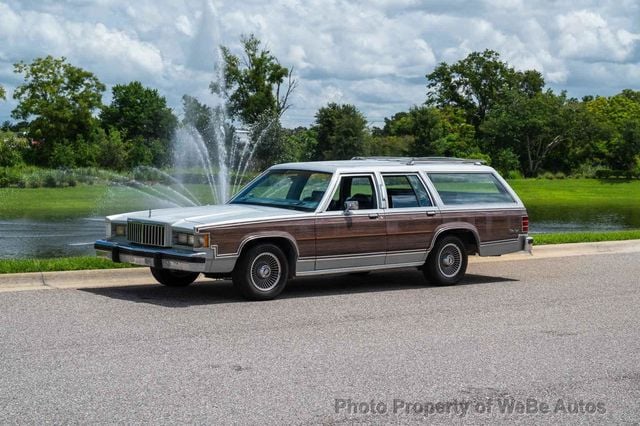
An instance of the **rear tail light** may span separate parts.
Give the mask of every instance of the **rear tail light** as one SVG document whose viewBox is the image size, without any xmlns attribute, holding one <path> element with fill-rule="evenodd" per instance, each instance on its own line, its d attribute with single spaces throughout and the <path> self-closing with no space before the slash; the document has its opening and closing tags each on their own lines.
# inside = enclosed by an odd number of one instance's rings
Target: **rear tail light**
<svg viewBox="0 0 640 426">
<path fill-rule="evenodd" d="M 522 232 L 524 233 L 528 233 L 529 231 L 529 220 L 528 216 L 522 216 Z"/>
</svg>

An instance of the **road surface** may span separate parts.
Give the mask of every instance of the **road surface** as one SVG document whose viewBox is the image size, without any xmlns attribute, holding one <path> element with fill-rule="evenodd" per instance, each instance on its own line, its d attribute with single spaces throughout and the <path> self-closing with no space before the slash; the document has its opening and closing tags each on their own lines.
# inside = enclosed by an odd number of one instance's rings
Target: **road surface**
<svg viewBox="0 0 640 426">
<path fill-rule="evenodd" d="M 472 263 L 463 284 L 453 287 L 430 287 L 416 270 L 294 280 L 278 301 L 246 302 L 237 296 L 228 282 L 204 281 L 182 290 L 148 285 L 1 292 L 0 297 L 0 423 L 159 423 L 318 424 L 451 422 L 482 423 L 499 421 L 528 423 L 639 422 L 640 413 L 640 251 Z"/>
</svg>

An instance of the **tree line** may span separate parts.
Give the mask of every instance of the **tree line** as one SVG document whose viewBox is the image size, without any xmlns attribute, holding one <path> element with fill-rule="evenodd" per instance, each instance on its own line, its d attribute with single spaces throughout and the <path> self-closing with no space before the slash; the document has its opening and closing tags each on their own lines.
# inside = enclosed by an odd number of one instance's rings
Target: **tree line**
<svg viewBox="0 0 640 426">
<path fill-rule="evenodd" d="M 628 89 L 611 97 L 587 96 L 579 100 L 547 88 L 540 71 L 532 70 L 519 71 L 510 66 L 494 51 L 475 52 L 452 64 L 442 63 L 426 76 L 425 102 L 385 118 L 383 127 L 369 127 L 365 116 L 354 105 L 331 103 L 319 109 L 312 126 L 287 129 L 281 125 L 281 117 L 290 108 L 290 96 L 298 84 L 291 68 L 284 67 L 255 36 L 242 36 L 242 52 L 239 56 L 222 46 L 221 78 L 211 83 L 210 90 L 225 99 L 226 111 L 209 106 L 188 95 L 183 96 L 182 120 L 178 118 L 158 91 L 136 81 L 114 86 L 110 105 L 101 104 L 105 86 L 93 73 L 69 64 L 65 58 L 46 57 L 15 64 L 14 70 L 25 78 L 12 94 L 18 105 L 11 113 L 16 122 L 5 122 L 0 140 L 0 167 L 24 163 L 47 167 L 97 167 L 122 170 L 142 165 L 169 167 L 172 139 L 177 126 L 192 125 L 208 140 L 215 137 L 214 119 L 222 115 L 230 118 L 227 127 L 248 129 L 250 139 L 260 142 L 254 160 L 255 169 L 261 169 L 277 162 L 292 161 L 347 159 L 356 156 L 449 156 L 483 159 L 507 175 L 532 177 L 545 173 L 591 177 L 634 176 L 640 171 L 640 92 Z M 5 98 L 5 91 L 0 86 L 0 98 Z"/>
</svg>

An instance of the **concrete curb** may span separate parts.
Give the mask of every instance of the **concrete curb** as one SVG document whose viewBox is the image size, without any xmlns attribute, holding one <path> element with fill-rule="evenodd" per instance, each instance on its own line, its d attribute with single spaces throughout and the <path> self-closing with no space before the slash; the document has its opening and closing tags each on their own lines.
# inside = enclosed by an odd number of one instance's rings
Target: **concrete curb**
<svg viewBox="0 0 640 426">
<path fill-rule="evenodd" d="M 87 270 L 79 271 L 45 272 L 10 274 L 0 274 L 0 292 L 30 290 L 89 288 L 144 285 L 156 283 L 150 273 L 148 268 L 125 268 L 121 269 Z M 517 261 L 534 260 L 547 258 L 618 253 L 629 253 L 640 252 L 640 240 L 627 240 L 625 241 L 612 241 L 592 243 L 580 243 L 549 245 L 534 247 L 533 254 L 517 253 L 496 257 L 482 257 L 474 256 L 469 259 L 470 264 L 502 261 Z M 208 279 L 200 277 L 199 281 Z"/>
</svg>

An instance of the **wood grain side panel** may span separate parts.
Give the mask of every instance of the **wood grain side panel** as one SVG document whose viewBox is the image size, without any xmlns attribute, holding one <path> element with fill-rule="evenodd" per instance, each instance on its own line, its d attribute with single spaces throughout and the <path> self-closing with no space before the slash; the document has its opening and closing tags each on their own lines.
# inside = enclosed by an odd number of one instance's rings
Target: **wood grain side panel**
<svg viewBox="0 0 640 426">
<path fill-rule="evenodd" d="M 210 241 L 212 245 L 218 245 L 218 255 L 229 255 L 238 253 L 240 246 L 247 238 L 260 237 L 271 235 L 281 235 L 286 234 L 291 235 L 298 247 L 299 253 L 299 257 L 311 257 L 315 256 L 315 217 L 306 219 L 270 221 L 221 227 L 214 227 L 203 231 L 211 233 Z"/>
<path fill-rule="evenodd" d="M 451 222 L 468 222 L 476 227 L 481 243 L 512 239 L 516 239 L 519 233 L 512 231 L 521 229 L 521 217 L 526 214 L 526 210 L 522 210 L 503 210 L 479 212 L 475 211 L 463 212 L 442 212 L 442 218 L 444 224 Z"/>
<path fill-rule="evenodd" d="M 442 219 L 436 216 L 430 217 L 426 215 L 426 212 L 418 212 L 409 214 L 400 214 L 386 213 L 387 231 L 388 240 L 387 245 L 388 251 L 425 250 L 430 246 L 435 229 L 442 223 Z"/>
<path fill-rule="evenodd" d="M 384 253 L 386 249 L 386 231 L 385 220 L 381 217 L 372 219 L 365 215 L 350 215 L 352 216 L 329 217 L 318 217 L 316 223 L 317 235 L 316 244 L 317 256 L 335 256 L 371 253 Z"/>
</svg>

